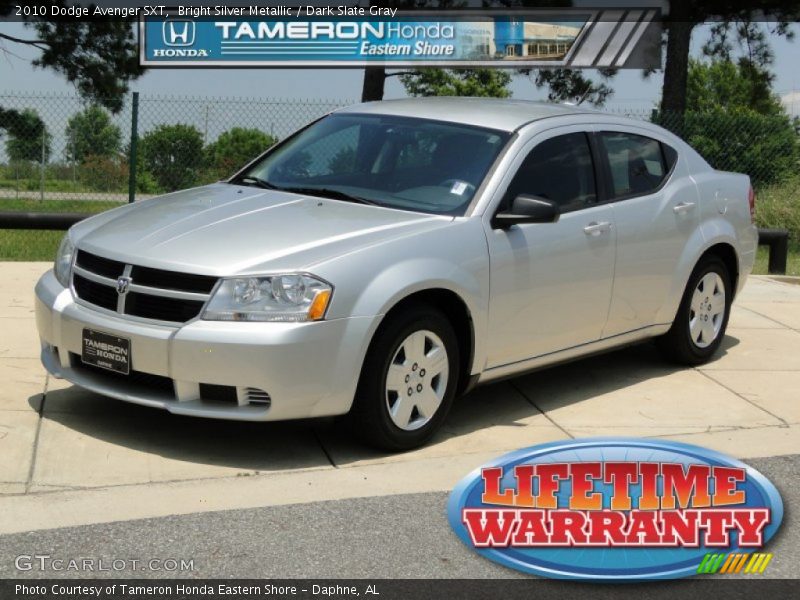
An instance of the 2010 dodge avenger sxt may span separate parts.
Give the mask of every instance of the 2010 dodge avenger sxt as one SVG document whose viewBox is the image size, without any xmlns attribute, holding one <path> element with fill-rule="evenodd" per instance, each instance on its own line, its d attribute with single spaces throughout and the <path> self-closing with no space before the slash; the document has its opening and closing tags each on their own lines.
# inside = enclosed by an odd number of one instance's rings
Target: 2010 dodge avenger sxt
<svg viewBox="0 0 800 600">
<path fill-rule="evenodd" d="M 374 445 L 398 451 L 423 444 L 444 421 L 455 396 L 480 383 L 652 337 L 669 358 L 688 365 L 710 360 L 724 336 L 731 303 L 752 268 L 758 235 L 753 224 L 754 196 L 747 176 L 716 171 L 679 138 L 654 125 L 572 107 L 515 101 L 440 98 L 391 101 L 353 106 L 324 117 L 267 151 L 229 180 L 118 208 L 78 223 L 65 236 L 53 268 L 38 281 L 36 311 L 44 365 L 50 373 L 101 394 L 186 415 L 261 421 L 347 414 L 355 432 Z"/>
</svg>

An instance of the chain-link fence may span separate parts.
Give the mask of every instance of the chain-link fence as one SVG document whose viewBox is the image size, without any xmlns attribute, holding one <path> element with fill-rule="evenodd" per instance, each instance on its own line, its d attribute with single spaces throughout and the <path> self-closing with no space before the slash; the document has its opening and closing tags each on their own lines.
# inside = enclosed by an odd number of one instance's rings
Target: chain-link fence
<svg viewBox="0 0 800 600">
<path fill-rule="evenodd" d="M 114 115 L 99 107 L 88 105 L 77 95 L 0 93 L 0 211 L 97 212 L 129 201 L 223 179 L 272 144 L 312 120 L 353 101 L 343 100 L 275 100 L 269 99 L 164 97 L 128 95 L 120 112 Z M 751 177 L 759 197 L 759 221 L 762 226 L 790 228 L 797 240 L 800 229 L 800 148 L 797 125 L 784 115 L 765 116 L 753 113 L 687 113 L 681 117 L 650 111 L 617 109 L 613 112 L 660 124 L 682 136 L 716 168 L 746 173 Z M 50 258 L 61 234 L 57 232 L 0 230 L 0 260 Z"/>
<path fill-rule="evenodd" d="M 272 144 L 308 122 L 350 102 L 343 100 L 274 100 L 270 99 L 128 96 L 121 111 L 113 115 L 101 108 L 85 104 L 77 95 L 0 94 L 0 105 L 4 122 L 0 122 L 0 199 L 121 202 L 216 180 L 227 175 Z M 130 143 L 134 135 L 138 140 L 134 148 Z"/>
</svg>

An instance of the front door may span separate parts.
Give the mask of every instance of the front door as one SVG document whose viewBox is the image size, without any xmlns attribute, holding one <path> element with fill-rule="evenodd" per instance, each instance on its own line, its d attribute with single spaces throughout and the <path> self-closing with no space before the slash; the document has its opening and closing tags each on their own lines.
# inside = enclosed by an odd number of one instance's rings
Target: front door
<svg viewBox="0 0 800 600">
<path fill-rule="evenodd" d="M 509 181 L 500 204 L 500 211 L 521 193 L 551 200 L 561 206 L 561 218 L 554 223 L 516 225 L 506 229 L 493 229 L 486 224 L 491 268 L 488 355 L 488 368 L 498 367 L 598 340 L 606 322 L 611 297 L 615 254 L 615 232 L 612 207 L 598 203 L 596 175 L 587 134 L 578 127 L 550 131 L 537 136 L 526 146 L 508 177 Z"/>
</svg>

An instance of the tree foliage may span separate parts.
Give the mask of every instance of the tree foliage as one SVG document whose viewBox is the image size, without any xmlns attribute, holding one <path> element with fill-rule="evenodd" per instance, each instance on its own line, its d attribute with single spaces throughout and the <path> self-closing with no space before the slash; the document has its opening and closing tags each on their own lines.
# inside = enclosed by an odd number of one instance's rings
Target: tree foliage
<svg viewBox="0 0 800 600">
<path fill-rule="evenodd" d="M 759 67 L 748 60 L 731 61 L 729 55 L 726 59 L 709 61 L 691 60 L 689 65 L 686 98 L 688 109 L 685 113 L 659 113 L 655 121 L 677 132 L 688 142 L 715 168 L 749 174 L 755 185 L 769 184 L 780 180 L 797 170 L 800 153 L 795 125 L 785 112 L 778 98 L 771 90 L 767 77 Z"/>
<path fill-rule="evenodd" d="M 661 108 L 664 113 L 683 114 L 687 109 L 687 92 L 691 37 L 696 24 L 712 21 L 720 21 L 712 30 L 712 37 L 705 47 L 706 51 L 718 52 L 733 48 L 729 43 L 733 37 L 729 34 L 735 31 L 746 34 L 738 39 L 757 41 L 753 34 L 761 30 L 765 42 L 772 36 L 793 37 L 789 24 L 800 16 L 800 0 L 758 0 L 745 3 L 726 0 L 695 0 L 691 2 L 670 2 L 669 14 L 665 22 L 666 30 L 666 51 Z M 757 64 L 757 55 L 750 54 L 751 63 Z M 765 34 L 762 27 L 770 27 Z M 762 48 L 768 48 L 768 42 Z"/>
<path fill-rule="evenodd" d="M 507 70 L 493 69 L 448 69 L 429 68 L 418 69 L 400 76 L 400 80 L 409 95 L 414 96 L 471 96 L 504 98 L 509 97 L 511 93 L 508 87 L 511 82 L 511 75 Z"/>
<path fill-rule="evenodd" d="M 68 160 L 81 163 L 91 156 L 102 157 L 112 157 L 120 151 L 122 135 L 119 127 L 113 123 L 108 113 L 98 105 L 91 105 L 81 112 L 77 113 L 70 118 L 66 127 L 65 132 L 67 143 L 66 152 Z"/>
<path fill-rule="evenodd" d="M 42 53 L 32 61 L 35 67 L 51 69 L 62 75 L 86 98 L 116 112 L 122 108 L 124 94 L 128 89 L 128 82 L 140 76 L 144 70 L 139 64 L 135 25 L 129 22 L 114 20 L 78 20 L 48 21 L 33 17 L 26 17 L 24 23 L 33 35 L 18 38 L 0 31 L 0 40 L 38 49 Z M 19 3 L 11 0 L 0 0 L 0 16 L 9 15 Z M 48 3 L 53 6 L 69 6 L 75 3 L 60 1 Z"/>
<path fill-rule="evenodd" d="M 797 172 L 800 155 L 797 134 L 789 117 L 784 114 L 761 114 L 745 107 L 722 108 L 717 106 L 705 111 L 688 111 L 682 115 L 657 115 L 655 121 L 670 129 L 670 120 L 680 117 L 683 138 L 709 162 L 713 168 L 749 174 L 755 186 L 777 182 Z"/>
<path fill-rule="evenodd" d="M 779 99 L 772 91 L 770 84 L 770 75 L 747 61 L 740 60 L 737 64 L 730 60 L 717 60 L 708 62 L 692 59 L 689 65 L 687 85 L 687 105 L 693 111 L 728 110 L 745 109 L 766 115 L 775 115 L 784 112 Z"/>
<path fill-rule="evenodd" d="M 548 100 L 554 102 L 570 102 L 576 104 L 588 103 L 598 107 L 603 106 L 608 98 L 614 91 L 606 82 L 615 76 L 617 69 L 597 69 L 602 80 L 598 82 L 586 76 L 584 72 L 578 70 L 562 69 L 540 69 L 535 71 L 523 70 L 521 72 L 532 77 L 536 87 L 540 89 L 546 87 L 548 91 Z"/>
<path fill-rule="evenodd" d="M 236 127 L 222 133 L 215 142 L 209 144 L 206 150 L 206 156 L 209 167 L 217 172 L 220 177 L 232 173 L 276 143 L 277 139 L 255 128 L 246 128 Z"/>
<path fill-rule="evenodd" d="M 6 145 L 6 152 L 11 162 L 29 161 L 42 162 L 42 151 L 44 145 L 44 161 L 48 162 L 51 152 L 52 137 L 38 113 L 33 109 L 26 109 L 22 111 L 0 111 L 0 128 L 5 129 L 7 134 Z"/>
<path fill-rule="evenodd" d="M 140 142 L 140 154 L 143 168 L 151 174 L 161 188 L 171 190 L 189 187 L 195 184 L 203 162 L 203 135 L 195 126 L 181 124 L 174 125 L 162 125 L 144 135 Z"/>
</svg>

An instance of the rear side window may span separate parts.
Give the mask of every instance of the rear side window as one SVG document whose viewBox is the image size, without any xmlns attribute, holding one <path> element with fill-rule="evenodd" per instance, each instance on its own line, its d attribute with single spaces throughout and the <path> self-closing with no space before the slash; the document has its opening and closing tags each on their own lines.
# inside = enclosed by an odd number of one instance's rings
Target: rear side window
<svg viewBox="0 0 800 600">
<path fill-rule="evenodd" d="M 531 195 L 550 200 L 558 204 L 562 212 L 580 209 L 597 202 L 593 162 L 587 136 L 583 133 L 572 133 L 550 138 L 537 145 L 527 156 L 510 184 L 503 205 L 509 206 L 515 197 L 522 194 Z"/>
<path fill-rule="evenodd" d="M 658 189 L 668 175 L 677 158 L 675 150 L 651 138 L 630 133 L 614 132 L 601 132 L 599 136 L 602 148 L 607 158 L 610 171 L 612 187 L 612 196 L 615 198 L 645 195 Z"/>
</svg>

